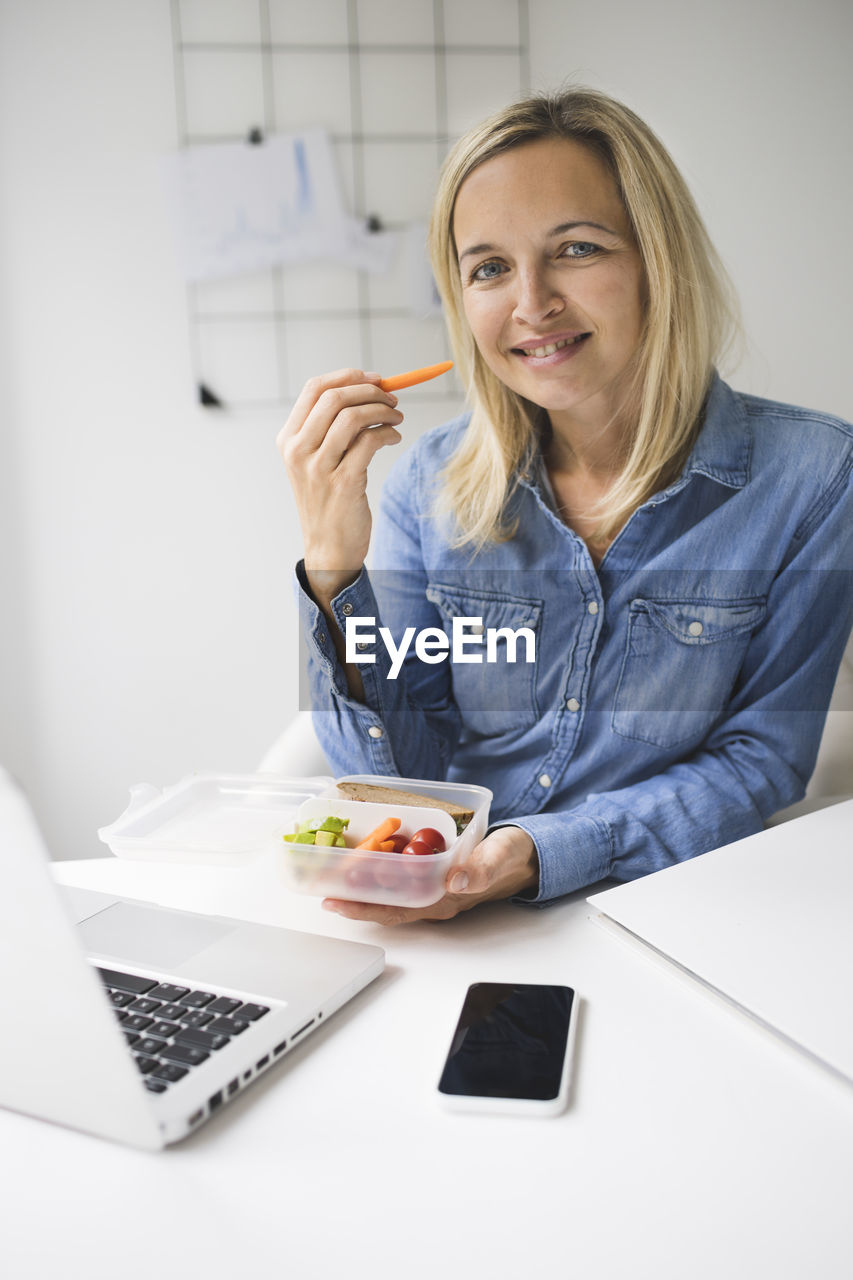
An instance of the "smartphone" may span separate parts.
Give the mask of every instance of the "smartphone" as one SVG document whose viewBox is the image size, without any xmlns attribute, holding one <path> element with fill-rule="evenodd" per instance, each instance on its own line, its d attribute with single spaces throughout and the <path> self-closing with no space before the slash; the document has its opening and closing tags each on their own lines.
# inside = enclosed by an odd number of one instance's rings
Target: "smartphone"
<svg viewBox="0 0 853 1280">
<path fill-rule="evenodd" d="M 452 1109 L 534 1115 L 556 1115 L 564 1109 L 567 1099 L 578 1001 L 574 989 L 560 985 L 480 983 L 469 986 L 438 1086 L 441 1100 Z"/>
</svg>

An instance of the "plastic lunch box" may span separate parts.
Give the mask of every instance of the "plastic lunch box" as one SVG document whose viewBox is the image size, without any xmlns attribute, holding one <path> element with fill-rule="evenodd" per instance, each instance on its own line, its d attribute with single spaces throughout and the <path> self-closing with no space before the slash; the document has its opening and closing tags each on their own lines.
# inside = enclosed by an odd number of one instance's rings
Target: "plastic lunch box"
<svg viewBox="0 0 853 1280">
<path fill-rule="evenodd" d="M 143 783 L 132 788 L 129 806 L 115 822 L 99 830 L 99 836 L 119 858 L 203 865 L 243 866 L 266 854 L 273 854 L 286 884 L 299 893 L 418 908 L 435 902 L 443 895 L 447 870 L 469 852 L 486 835 L 492 792 L 484 787 L 373 775 L 349 775 L 339 781 L 370 783 L 444 799 L 474 810 L 474 817 L 459 836 L 451 815 L 434 808 L 352 801 L 339 795 L 333 777 L 288 778 L 263 774 L 226 776 L 198 774 L 161 789 Z M 446 838 L 448 848 L 442 853 L 418 856 L 355 850 L 354 846 L 387 816 L 401 818 L 400 832 L 409 836 L 422 827 L 434 827 Z M 294 844 L 283 840 L 304 818 L 349 817 L 346 848 Z"/>
</svg>

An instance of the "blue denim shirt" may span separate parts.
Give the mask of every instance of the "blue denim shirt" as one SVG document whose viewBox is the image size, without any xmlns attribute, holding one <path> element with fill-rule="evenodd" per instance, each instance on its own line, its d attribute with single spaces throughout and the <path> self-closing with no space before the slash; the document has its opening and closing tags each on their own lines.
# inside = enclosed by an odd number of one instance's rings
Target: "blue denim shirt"
<svg viewBox="0 0 853 1280">
<path fill-rule="evenodd" d="M 469 639 L 466 661 L 422 661 L 411 648 L 395 680 L 386 646 L 378 639 L 362 651 L 365 703 L 351 700 L 321 613 L 297 580 L 316 731 L 337 774 L 359 772 L 477 783 L 493 790 L 492 825 L 519 825 L 536 841 L 540 864 L 539 903 L 608 877 L 626 881 L 756 832 L 770 815 L 802 797 L 814 763 L 837 669 L 853 619 L 853 427 L 828 416 L 736 393 L 715 376 L 701 433 L 680 477 L 634 512 L 595 569 L 583 540 L 558 519 L 543 483 L 523 478 L 509 502 L 517 534 L 476 554 L 453 549 L 431 507 L 439 474 L 466 428 L 467 415 L 427 433 L 397 462 L 384 488 L 375 531 L 372 567 L 334 600 L 333 611 L 343 631 L 348 617 L 374 618 L 399 641 L 405 629 L 440 628 L 450 636 L 453 617 L 479 618 L 493 648 Z M 525 627 L 535 635 L 535 662 L 530 663 L 521 637 L 512 663 L 508 638 L 497 631 Z"/>
</svg>

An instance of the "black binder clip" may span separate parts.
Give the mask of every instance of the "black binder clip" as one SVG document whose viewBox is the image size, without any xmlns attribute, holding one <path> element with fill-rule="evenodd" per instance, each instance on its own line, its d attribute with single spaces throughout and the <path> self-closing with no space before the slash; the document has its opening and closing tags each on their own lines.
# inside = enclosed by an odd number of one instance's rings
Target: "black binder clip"
<svg viewBox="0 0 853 1280">
<path fill-rule="evenodd" d="M 203 383 L 198 383 L 198 399 L 200 404 L 205 407 L 212 408 L 219 408 L 224 407 L 223 402 Z"/>
<path fill-rule="evenodd" d="M 260 127 L 255 126 L 250 129 L 246 140 L 248 144 L 257 146 L 258 145 L 262 145 L 264 141 L 264 133 Z"/>
</svg>

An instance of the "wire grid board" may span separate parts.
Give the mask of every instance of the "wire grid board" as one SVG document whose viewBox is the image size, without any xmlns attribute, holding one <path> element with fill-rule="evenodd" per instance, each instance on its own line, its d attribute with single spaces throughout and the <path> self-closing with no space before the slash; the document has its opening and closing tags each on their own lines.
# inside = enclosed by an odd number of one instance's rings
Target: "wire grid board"
<svg viewBox="0 0 853 1280">
<path fill-rule="evenodd" d="M 436 308 L 413 306 L 406 246 L 426 223 L 440 166 L 452 141 L 486 114 L 529 91 L 527 0 L 216 0 L 171 0 L 178 140 L 181 147 L 246 140 L 254 128 L 271 135 L 321 127 L 329 134 L 345 202 L 356 218 L 378 218 L 382 228 L 403 233 L 388 273 L 372 274 L 323 260 L 272 268 L 260 273 L 188 285 L 188 307 L 194 379 L 232 411 L 279 410 L 292 402 L 307 377 L 329 369 L 352 366 L 392 373 L 448 358 L 443 319 Z M 442 389 L 414 389 L 407 397 L 426 403 L 461 398 L 461 389 L 447 378 Z"/>
</svg>

